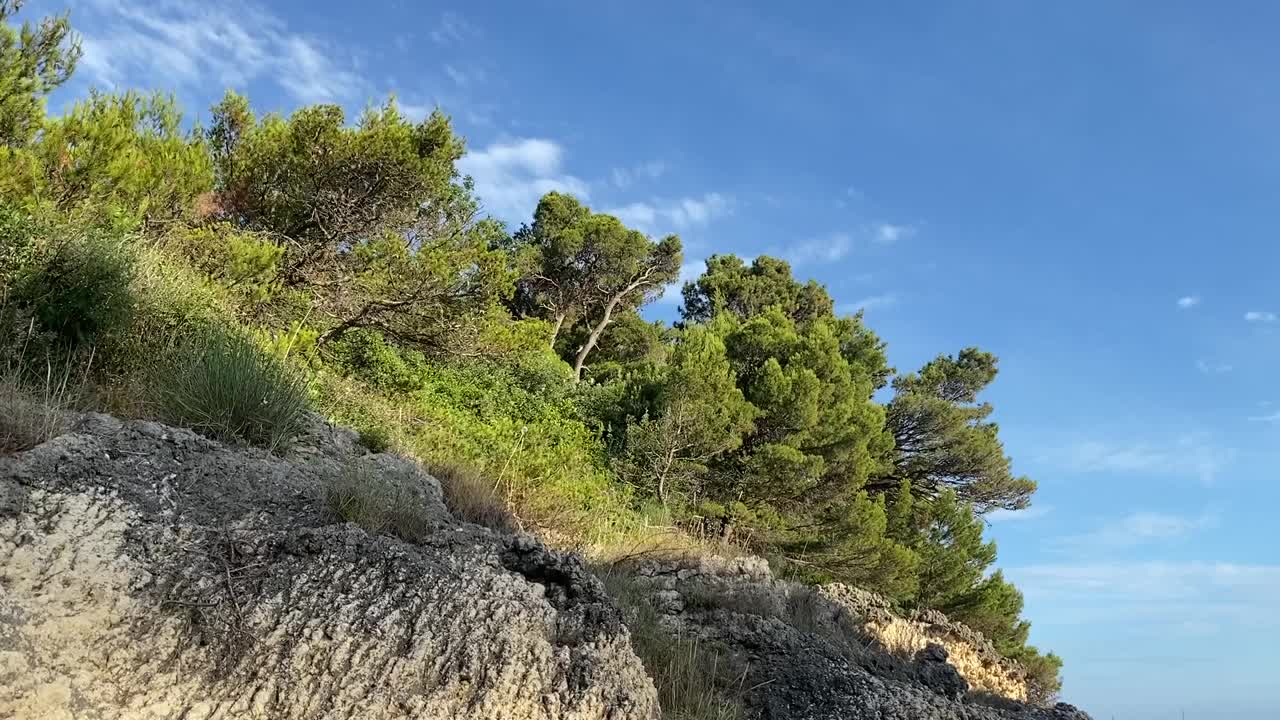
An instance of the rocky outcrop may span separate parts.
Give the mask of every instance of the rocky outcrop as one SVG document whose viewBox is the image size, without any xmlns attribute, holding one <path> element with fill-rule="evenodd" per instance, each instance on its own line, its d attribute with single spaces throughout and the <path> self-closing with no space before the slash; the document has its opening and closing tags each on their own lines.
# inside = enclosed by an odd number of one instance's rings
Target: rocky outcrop
<svg viewBox="0 0 1280 720">
<path fill-rule="evenodd" d="M 1015 672 L 980 636 L 939 616 L 926 619 L 899 619 L 882 597 L 842 585 L 814 588 L 773 578 L 766 561 L 752 557 L 728 558 L 692 556 L 680 558 L 631 560 L 626 565 L 634 583 L 648 592 L 652 605 L 664 615 L 662 622 L 675 635 L 695 637 L 722 650 L 731 663 L 748 716 L 769 719 L 847 720 L 857 718 L 893 720 L 1088 720 L 1088 715 L 1064 703 L 1049 708 L 1030 704 L 980 688 L 955 662 L 955 646 L 976 657 L 988 657 L 994 673 Z M 911 639 L 893 647 L 881 637 L 886 628 L 911 630 Z"/>
<path fill-rule="evenodd" d="M 532 538 L 504 536 L 456 521 L 441 504 L 438 484 L 407 461 L 387 455 L 362 455 L 349 434 L 315 421 L 287 457 L 221 445 L 184 430 L 89 414 L 68 433 L 17 456 L 0 458 L 0 718 L 155 719 L 269 718 L 273 720 L 431 718 L 643 719 L 659 715 L 653 686 L 632 651 L 620 614 L 576 558 L 549 551 Z M 333 520 L 325 508 L 324 487 L 353 464 L 399 479 L 433 528 L 421 542 L 406 542 Z"/>
</svg>

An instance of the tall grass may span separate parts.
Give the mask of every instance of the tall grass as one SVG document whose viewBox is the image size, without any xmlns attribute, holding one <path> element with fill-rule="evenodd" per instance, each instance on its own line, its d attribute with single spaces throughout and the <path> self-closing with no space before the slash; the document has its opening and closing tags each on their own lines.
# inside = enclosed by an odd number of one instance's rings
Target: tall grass
<svg viewBox="0 0 1280 720">
<path fill-rule="evenodd" d="M 737 720 L 743 716 L 743 707 L 736 696 L 741 688 L 741 678 L 734 670 L 727 656 L 701 639 L 667 629 L 660 622 L 662 615 L 654 605 L 650 592 L 636 586 L 631 578 L 615 565 L 596 567 L 597 575 L 624 612 L 634 651 L 644 664 L 657 689 L 664 720 Z"/>
<path fill-rule="evenodd" d="M 278 448 L 296 432 L 307 405 L 306 387 L 301 378 L 281 360 L 260 350 L 251 339 L 235 333 L 216 333 L 176 351 L 154 382 L 159 407 L 164 419 L 225 441 L 243 441 L 273 450 Z"/>
<path fill-rule="evenodd" d="M 0 455 L 27 450 L 66 431 L 72 411 L 84 389 L 83 375 L 70 360 L 58 363 L 49 358 L 40 366 L 34 367 L 16 358 L 0 367 Z"/>
<path fill-rule="evenodd" d="M 489 480 L 478 470 L 469 466 L 453 463 L 435 463 L 427 466 L 427 471 L 439 481 L 445 503 L 452 513 L 461 520 L 502 532 L 512 532 L 518 528 L 518 521 L 508 509 L 504 496 L 497 482 Z"/>
</svg>

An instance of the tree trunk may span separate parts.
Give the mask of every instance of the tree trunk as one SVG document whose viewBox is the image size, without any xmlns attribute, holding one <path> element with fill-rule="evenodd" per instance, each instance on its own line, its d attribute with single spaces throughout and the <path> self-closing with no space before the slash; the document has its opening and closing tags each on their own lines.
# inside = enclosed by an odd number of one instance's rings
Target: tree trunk
<svg viewBox="0 0 1280 720">
<path fill-rule="evenodd" d="M 614 296 L 606 306 L 602 317 L 599 323 L 595 325 L 587 340 L 579 350 L 576 356 L 574 367 L 575 382 L 580 381 L 581 373 L 588 355 L 593 350 L 604 330 L 611 321 L 613 312 L 624 295 L 619 294 Z"/>
<path fill-rule="evenodd" d="M 550 340 L 550 346 L 554 349 L 556 341 L 566 319 L 566 314 L 562 312 L 556 314 Z"/>
</svg>

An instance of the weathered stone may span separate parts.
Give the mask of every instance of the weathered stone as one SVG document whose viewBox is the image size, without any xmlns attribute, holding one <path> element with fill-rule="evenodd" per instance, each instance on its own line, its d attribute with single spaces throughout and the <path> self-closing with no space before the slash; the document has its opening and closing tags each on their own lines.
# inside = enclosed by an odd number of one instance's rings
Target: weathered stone
<svg viewBox="0 0 1280 720">
<path fill-rule="evenodd" d="M 566 720 L 643 720 L 659 715 L 654 688 L 632 650 L 619 613 L 578 559 L 548 550 L 530 537 L 506 537 L 450 519 L 435 481 L 397 457 L 364 454 L 344 433 L 316 424 L 297 447 L 282 458 L 251 448 L 230 448 L 184 430 L 90 414 L 70 433 L 0 463 L 0 718 L 88 718 L 94 720 L 253 718 L 276 720 L 454 718 Z M 373 473 L 394 475 L 412 489 L 422 512 L 440 526 L 420 543 L 409 543 L 332 520 L 323 501 L 324 484 L 351 461 Z"/>
</svg>

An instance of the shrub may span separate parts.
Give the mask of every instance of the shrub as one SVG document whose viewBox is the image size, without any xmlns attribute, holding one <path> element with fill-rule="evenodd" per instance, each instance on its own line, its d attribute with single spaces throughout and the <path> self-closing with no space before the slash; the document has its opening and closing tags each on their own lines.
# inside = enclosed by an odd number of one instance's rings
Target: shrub
<svg viewBox="0 0 1280 720">
<path fill-rule="evenodd" d="M 508 510 L 505 501 L 497 483 L 487 480 L 476 468 L 448 463 L 438 463 L 427 467 L 428 472 L 439 481 L 446 506 L 461 520 L 502 532 L 513 532 L 518 523 Z"/>
<path fill-rule="evenodd" d="M 109 332 L 122 330 L 129 322 L 133 308 L 132 283 L 136 265 L 134 254 L 127 248 L 123 237 L 105 230 L 63 226 L 55 228 L 40 228 L 51 235 L 38 241 L 38 256 L 31 259 L 20 273 L 11 300 L 32 315 L 40 328 L 56 336 L 62 343 L 73 346 L 88 345 Z"/>
<path fill-rule="evenodd" d="M 284 362 L 263 352 L 250 340 L 241 335 L 217 333 L 189 347 L 179 348 L 155 384 L 161 411 L 167 420 L 223 440 L 241 440 L 274 450 L 295 432 L 307 405 L 306 386 Z"/>
<path fill-rule="evenodd" d="M 385 452 L 391 448 L 393 444 L 393 439 L 390 431 L 380 425 L 373 425 L 359 430 L 359 443 L 372 452 L 377 453 Z"/>
</svg>

